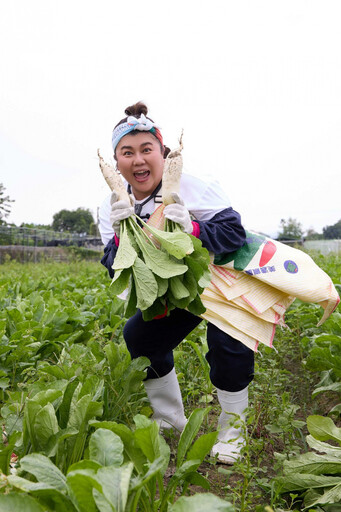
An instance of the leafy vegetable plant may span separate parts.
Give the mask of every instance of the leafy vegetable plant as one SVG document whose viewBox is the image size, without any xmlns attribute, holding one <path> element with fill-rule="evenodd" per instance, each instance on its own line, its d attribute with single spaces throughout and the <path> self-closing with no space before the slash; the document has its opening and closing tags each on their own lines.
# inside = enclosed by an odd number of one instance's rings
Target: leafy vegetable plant
<svg viewBox="0 0 341 512">
<path fill-rule="evenodd" d="M 128 318 L 135 313 L 137 308 L 141 310 L 144 320 L 150 320 L 156 317 L 165 315 L 175 308 L 186 308 L 191 312 L 199 316 L 206 310 L 199 296 L 210 281 L 210 274 L 208 268 L 210 261 L 209 252 L 202 246 L 201 241 L 190 235 L 181 231 L 180 227 L 173 222 L 165 221 L 165 232 L 148 224 L 136 216 L 121 221 L 119 247 L 112 267 L 115 273 L 112 285 L 114 292 L 118 295 L 129 287 L 129 291 L 125 314 Z M 179 148 L 169 153 L 166 159 L 163 174 L 163 188 L 162 192 L 163 206 L 174 202 L 172 196 L 173 192 L 179 192 L 182 169 L 182 135 Z M 114 168 L 106 164 L 98 152 L 101 171 L 111 190 L 115 192 L 118 198 L 130 203 L 130 198 L 119 175 Z"/>
<path fill-rule="evenodd" d="M 144 320 L 151 320 L 156 316 L 165 314 L 175 308 L 186 308 L 193 313 L 198 315 L 206 311 L 199 297 L 210 278 L 208 266 L 210 261 L 208 252 L 196 238 L 183 232 L 174 226 L 168 224 L 168 228 L 174 231 L 163 231 L 152 227 L 137 218 L 138 222 L 133 219 L 129 218 L 121 222 L 121 233 L 120 242 L 113 266 L 115 273 L 112 283 L 114 293 L 120 294 L 129 286 L 129 292 L 126 309 L 126 317 L 132 316 L 137 308 L 142 310 Z M 154 240 L 159 245 L 157 249 Z M 139 224 L 144 225 L 143 230 Z"/>
<path fill-rule="evenodd" d="M 145 417 L 138 414 L 134 419 L 136 427 L 132 430 L 125 426 L 114 422 L 93 421 L 92 426 L 96 429 L 90 438 L 85 459 L 69 465 L 65 475 L 46 455 L 38 453 L 27 455 L 21 459 L 19 474 L 6 477 L 8 486 L 26 493 L 22 499 L 22 512 L 33 510 L 43 510 L 59 512 L 97 512 L 112 512 L 116 511 L 131 512 L 142 509 L 148 511 L 182 511 L 188 504 L 188 510 L 203 510 L 203 503 L 210 510 L 231 512 L 235 509 L 227 502 L 210 494 L 203 496 L 202 508 L 198 508 L 198 498 L 185 499 L 175 505 L 176 493 L 184 494 L 189 484 L 194 483 L 208 489 L 208 481 L 196 471 L 199 466 L 216 441 L 217 433 L 210 433 L 195 439 L 207 410 L 197 409 L 192 414 L 180 438 L 176 469 L 168 484 L 164 485 L 163 478 L 168 467 L 170 456 L 170 449 L 159 433 L 158 425 Z M 11 502 L 17 500 L 20 495 L 12 492 Z M 0 494 L 0 508 L 4 500 Z"/>
<path fill-rule="evenodd" d="M 334 423 L 330 418 L 315 415 L 307 417 L 307 424 L 310 435 L 307 436 L 307 443 L 316 452 L 309 452 L 284 462 L 284 476 L 276 479 L 277 486 L 280 493 L 298 492 L 302 495 L 305 508 L 321 505 L 340 503 L 341 499 L 341 428 L 337 428 Z M 324 442 L 331 439 L 337 446 Z"/>
</svg>

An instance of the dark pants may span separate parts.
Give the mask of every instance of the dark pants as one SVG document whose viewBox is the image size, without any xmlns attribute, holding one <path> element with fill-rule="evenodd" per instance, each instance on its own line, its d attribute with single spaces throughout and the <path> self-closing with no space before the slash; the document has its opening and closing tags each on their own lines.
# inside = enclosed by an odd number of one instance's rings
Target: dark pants
<svg viewBox="0 0 341 512">
<path fill-rule="evenodd" d="M 162 377 L 169 373 L 174 366 L 173 351 L 179 344 L 202 320 L 185 310 L 177 309 L 171 311 L 170 315 L 160 319 L 145 322 L 140 311 L 128 320 L 124 328 L 124 337 L 129 351 L 133 359 L 142 356 L 147 356 L 152 363 L 147 372 L 147 379 Z M 254 372 L 254 355 L 253 351 L 237 340 L 222 331 L 212 324 L 208 323 L 207 335 L 208 351 L 206 358 L 210 366 L 210 377 L 213 384 L 219 389 L 234 392 L 242 390 L 252 381 Z"/>
</svg>

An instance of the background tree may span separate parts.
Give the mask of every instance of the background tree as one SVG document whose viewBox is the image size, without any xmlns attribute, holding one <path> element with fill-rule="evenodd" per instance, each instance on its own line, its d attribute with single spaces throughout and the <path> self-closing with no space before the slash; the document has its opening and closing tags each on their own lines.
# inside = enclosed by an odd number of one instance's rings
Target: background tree
<svg viewBox="0 0 341 512">
<path fill-rule="evenodd" d="M 280 224 L 281 230 L 278 235 L 278 240 L 297 240 L 302 239 L 303 235 L 303 229 L 301 223 L 296 220 L 290 217 L 286 220 L 281 218 Z"/>
<path fill-rule="evenodd" d="M 333 225 L 324 227 L 323 230 L 323 237 L 326 239 L 340 239 L 341 237 L 341 219 Z"/>
<path fill-rule="evenodd" d="M 95 237 L 100 237 L 100 235 L 97 223 L 96 224 L 95 222 L 91 224 L 89 234 Z"/>
<path fill-rule="evenodd" d="M 322 233 L 317 233 L 313 228 L 309 228 L 306 233 L 305 237 L 305 240 L 319 240 L 323 239 L 323 237 Z"/>
<path fill-rule="evenodd" d="M 11 208 L 10 202 L 11 204 L 15 200 L 11 200 L 9 196 L 4 194 L 6 189 L 2 183 L 0 183 L 0 225 L 2 224 L 6 224 L 6 221 L 3 219 L 5 218 L 9 215 Z"/>
<path fill-rule="evenodd" d="M 52 229 L 56 231 L 65 231 L 79 233 L 89 234 L 91 226 L 94 222 L 94 219 L 89 209 L 80 208 L 72 211 L 64 209 L 57 213 L 53 216 Z"/>
</svg>

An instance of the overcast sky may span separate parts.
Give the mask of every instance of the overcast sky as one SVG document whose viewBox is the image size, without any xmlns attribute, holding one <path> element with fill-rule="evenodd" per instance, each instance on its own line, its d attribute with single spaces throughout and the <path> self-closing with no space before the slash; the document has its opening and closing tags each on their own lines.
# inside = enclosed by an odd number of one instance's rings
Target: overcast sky
<svg viewBox="0 0 341 512">
<path fill-rule="evenodd" d="M 53 214 L 62 209 L 90 208 L 96 218 L 97 209 L 109 191 L 99 171 L 96 152 L 99 147 L 107 161 L 112 158 L 111 129 L 124 115 L 125 107 L 139 100 L 147 102 L 150 116 L 161 126 L 166 145 L 175 148 L 180 132 L 184 129 L 184 170 L 199 176 L 208 173 L 217 177 L 248 228 L 275 236 L 282 218 L 294 217 L 307 229 L 313 227 L 317 232 L 341 219 L 341 4 L 340 0 L 248 1 L 213 0 L 204 2 L 199 0 L 96 0 L 14 0 L 1 2 L 0 13 L 1 80 L 0 85 L 0 178 L 14 202 L 9 220 L 18 225 L 22 222 L 51 224 Z"/>
</svg>

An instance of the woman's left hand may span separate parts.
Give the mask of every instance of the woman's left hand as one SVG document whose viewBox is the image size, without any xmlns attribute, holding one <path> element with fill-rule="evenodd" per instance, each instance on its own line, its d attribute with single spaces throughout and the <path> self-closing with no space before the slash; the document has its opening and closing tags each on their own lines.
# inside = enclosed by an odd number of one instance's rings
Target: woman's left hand
<svg viewBox="0 0 341 512">
<path fill-rule="evenodd" d="M 190 215 L 187 209 L 184 205 L 184 202 L 180 196 L 176 193 L 172 193 L 171 196 L 175 202 L 166 206 L 164 210 L 164 214 L 167 219 L 171 220 L 180 225 L 184 232 L 191 234 L 193 230 L 193 227 Z"/>
</svg>

